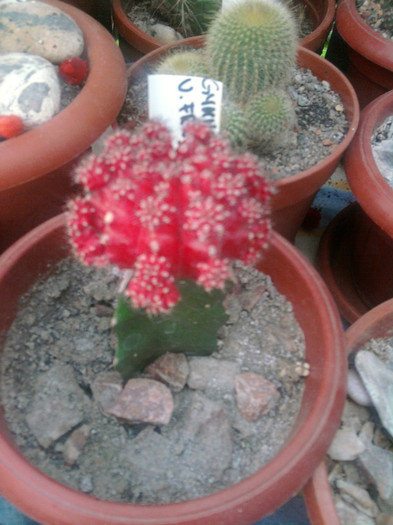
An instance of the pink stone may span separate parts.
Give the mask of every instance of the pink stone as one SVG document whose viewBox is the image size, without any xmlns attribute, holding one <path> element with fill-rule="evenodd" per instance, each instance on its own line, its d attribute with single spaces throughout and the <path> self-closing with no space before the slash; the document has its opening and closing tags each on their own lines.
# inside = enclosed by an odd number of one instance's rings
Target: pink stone
<svg viewBox="0 0 393 525">
<path fill-rule="evenodd" d="M 143 378 L 138 378 L 134 379 L 130 379 L 117 399 L 116 404 L 106 411 L 116 416 L 129 422 L 148 423 L 159 425 L 169 423 L 174 407 L 173 397 L 169 389 L 163 384 L 155 380 Z"/>
<path fill-rule="evenodd" d="M 170 387 L 173 391 L 178 392 L 184 388 L 189 372 L 189 367 L 187 359 L 185 355 L 180 353 L 170 353 L 168 352 L 156 360 L 143 371 L 150 376 L 163 382 Z"/>
<path fill-rule="evenodd" d="M 71 466 L 76 462 L 82 452 L 87 440 L 89 434 L 90 428 L 86 425 L 82 425 L 82 426 L 73 431 L 70 436 L 67 440 L 65 444 L 64 453 L 64 459 L 66 463 Z"/>
<path fill-rule="evenodd" d="M 272 408 L 279 398 L 279 393 L 273 383 L 258 374 L 251 372 L 238 374 L 235 379 L 235 383 L 237 406 L 240 413 L 244 418 L 250 421 L 256 421 L 266 412 Z"/>
</svg>

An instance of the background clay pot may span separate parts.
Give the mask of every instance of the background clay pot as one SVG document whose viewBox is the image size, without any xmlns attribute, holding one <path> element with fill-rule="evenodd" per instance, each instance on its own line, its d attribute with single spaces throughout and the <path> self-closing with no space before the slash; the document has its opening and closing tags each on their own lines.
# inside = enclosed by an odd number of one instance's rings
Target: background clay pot
<svg viewBox="0 0 393 525">
<path fill-rule="evenodd" d="M 114 121 L 122 106 L 125 97 L 127 85 L 124 59 L 113 38 L 99 23 L 83 12 L 74 7 L 55 0 L 46 0 L 50 4 L 60 8 L 72 17 L 83 31 L 90 71 L 86 82 L 80 93 L 69 106 L 57 114 L 49 121 L 32 130 L 0 143 L 0 253 L 20 236 L 41 222 L 62 211 L 65 199 L 75 190 L 70 175 L 74 160 L 90 146 Z"/>
<path fill-rule="evenodd" d="M 294 246 L 277 234 L 273 234 L 272 243 L 259 268 L 270 275 L 277 288 L 292 302 L 295 315 L 305 334 L 306 344 L 306 359 L 310 366 L 310 374 L 305 380 L 305 391 L 300 412 L 288 440 L 274 459 L 252 476 L 229 488 L 199 499 L 170 505 L 147 506 L 101 501 L 63 486 L 53 481 L 33 467 L 19 452 L 8 430 L 4 417 L 0 416 L 0 492 L 23 512 L 43 524 L 70 525 L 80 524 L 87 525 L 144 525 L 244 525 L 251 524 L 274 511 L 301 489 L 322 459 L 328 448 L 340 421 L 345 396 L 346 372 L 342 327 L 336 308 L 323 282 L 313 267 Z M 0 257 L 0 333 L 6 331 L 15 315 L 21 295 L 29 289 L 39 276 L 46 272 L 50 264 L 60 260 L 70 253 L 65 232 L 65 217 L 60 215 L 39 226 L 17 242 Z"/>
<path fill-rule="evenodd" d="M 273 212 L 272 217 L 275 230 L 293 243 L 296 234 L 317 192 L 334 171 L 338 164 L 342 155 L 349 145 L 356 131 L 359 119 L 359 108 L 356 95 L 351 85 L 344 75 L 332 64 L 315 53 L 299 46 L 297 63 L 301 67 L 309 68 L 319 80 L 325 80 L 330 83 L 332 90 L 340 95 L 349 125 L 349 129 L 344 139 L 330 155 L 316 165 L 300 173 L 278 180 L 276 184 L 277 192 L 273 198 Z M 129 81 L 143 78 L 149 72 L 147 68 L 163 57 L 170 50 L 178 46 L 202 47 L 203 43 L 203 37 L 193 37 L 179 42 L 179 43 L 163 46 L 142 57 L 128 68 L 128 75 Z"/>
<path fill-rule="evenodd" d="M 332 26 L 335 13 L 335 0 L 299 0 L 299 4 L 304 6 L 305 14 L 312 22 L 314 29 L 312 32 L 300 41 L 300 45 L 314 51 L 319 50 L 326 40 Z M 162 44 L 159 40 L 149 35 L 137 27 L 128 17 L 123 8 L 123 0 L 113 0 L 113 17 L 115 25 L 124 39 L 134 48 L 142 53 L 148 53 L 161 46 Z"/>
<path fill-rule="evenodd" d="M 361 108 L 363 108 L 373 100 L 387 91 L 393 89 L 393 43 L 372 29 L 360 16 L 354 0 L 339 0 L 336 16 L 336 26 L 339 33 L 348 46 L 348 54 L 349 62 L 347 74 L 357 93 Z"/>
<path fill-rule="evenodd" d="M 349 185 L 359 204 L 350 206 L 338 215 L 325 231 L 321 239 L 317 257 L 319 269 L 339 307 L 340 312 L 347 321 L 352 323 L 371 308 L 384 301 L 393 297 L 393 276 L 392 272 L 393 260 L 393 190 L 383 178 L 374 160 L 371 144 L 371 138 L 375 130 L 388 116 L 393 115 L 393 90 L 369 104 L 362 112 L 358 130 L 344 157 L 344 166 Z"/>
<path fill-rule="evenodd" d="M 393 299 L 382 303 L 369 311 L 348 328 L 345 334 L 345 347 L 347 355 L 360 348 L 371 339 L 383 337 L 391 337 L 393 334 Z M 334 502 L 332 490 L 328 480 L 326 464 L 322 462 L 315 471 L 312 477 L 303 489 L 303 494 L 311 524 L 314 525 L 341 525 L 341 522 L 337 514 Z"/>
</svg>

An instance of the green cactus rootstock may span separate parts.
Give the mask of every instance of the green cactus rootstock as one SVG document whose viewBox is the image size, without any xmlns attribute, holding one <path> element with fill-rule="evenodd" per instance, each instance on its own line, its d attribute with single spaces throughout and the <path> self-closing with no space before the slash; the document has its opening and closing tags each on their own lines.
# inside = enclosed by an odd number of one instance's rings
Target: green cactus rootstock
<svg viewBox="0 0 393 525">
<path fill-rule="evenodd" d="M 208 73 L 206 62 L 203 51 L 201 50 L 190 49 L 190 50 L 180 50 L 169 54 L 161 61 L 157 65 L 154 71 L 155 74 L 188 75 L 207 77 Z"/>
<path fill-rule="evenodd" d="M 293 128 L 295 121 L 295 109 L 289 96 L 286 92 L 279 90 L 267 90 L 251 99 L 245 110 L 245 114 L 250 132 L 251 142 L 251 147 L 256 147 L 261 152 L 267 152 L 279 145 L 283 145 L 289 130 Z"/>
<path fill-rule="evenodd" d="M 185 37 L 196 36 L 206 33 L 209 26 L 215 15 L 221 7 L 221 0 L 153 0 L 152 3 L 153 12 L 156 11 L 163 17 Z"/>
<path fill-rule="evenodd" d="M 191 280 L 185 280 L 177 282 L 182 299 L 175 305 L 170 313 L 148 315 L 144 309 L 134 309 L 126 296 L 120 296 L 115 314 L 114 330 L 118 339 L 118 344 L 115 356 L 116 367 L 125 381 L 159 357 L 167 352 L 175 352 L 196 355 L 209 355 L 217 349 L 217 330 L 227 321 L 227 315 L 222 303 L 226 293 L 218 288 L 208 292 Z"/>
<path fill-rule="evenodd" d="M 207 55 L 210 61 L 209 66 L 212 77 L 222 81 L 226 87 L 231 99 L 244 104 L 255 94 L 271 86 L 279 87 L 286 85 L 289 80 L 290 71 L 296 62 L 298 38 L 297 33 L 297 24 L 290 10 L 282 4 L 258 0 L 245 0 L 221 12 L 210 25 L 207 35 L 206 44 Z"/>
</svg>

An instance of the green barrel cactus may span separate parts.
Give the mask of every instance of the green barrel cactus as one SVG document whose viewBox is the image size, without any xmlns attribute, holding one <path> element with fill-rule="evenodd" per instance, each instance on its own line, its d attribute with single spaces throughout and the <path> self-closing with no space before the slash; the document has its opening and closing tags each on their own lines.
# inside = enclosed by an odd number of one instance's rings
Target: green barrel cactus
<svg viewBox="0 0 393 525">
<path fill-rule="evenodd" d="M 206 48 L 209 59 L 210 75 L 224 83 L 232 100 L 245 104 L 253 95 L 271 86 L 285 86 L 289 79 L 290 71 L 295 64 L 298 40 L 297 33 L 297 23 L 289 8 L 282 4 L 264 0 L 245 0 L 221 12 L 210 25 L 207 35 Z"/>
<path fill-rule="evenodd" d="M 267 90 L 252 98 L 246 107 L 245 114 L 248 125 L 251 138 L 251 146 L 262 153 L 270 151 L 279 145 L 283 145 L 287 138 L 289 129 L 292 129 L 295 123 L 295 108 L 288 94 L 282 90 L 272 90 Z"/>
<path fill-rule="evenodd" d="M 161 61 L 158 64 L 154 72 L 156 74 L 165 74 L 182 75 L 201 76 L 206 77 L 208 74 L 206 62 L 203 51 L 201 50 L 191 49 L 189 50 L 179 50 L 168 55 Z"/>
</svg>

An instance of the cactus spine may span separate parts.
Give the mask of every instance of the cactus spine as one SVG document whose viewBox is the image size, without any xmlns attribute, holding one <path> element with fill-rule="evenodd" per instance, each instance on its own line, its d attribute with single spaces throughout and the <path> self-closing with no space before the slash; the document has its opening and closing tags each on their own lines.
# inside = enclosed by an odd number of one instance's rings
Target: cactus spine
<svg viewBox="0 0 393 525">
<path fill-rule="evenodd" d="M 202 50 L 196 50 L 193 49 L 189 50 L 184 50 L 172 53 L 166 56 L 157 66 L 154 72 L 157 74 L 190 75 L 195 76 L 208 76 L 208 73 L 205 59 Z"/>
<path fill-rule="evenodd" d="M 245 115 L 250 131 L 251 141 L 251 145 L 261 151 L 267 152 L 284 142 L 289 129 L 292 128 L 295 122 L 295 110 L 291 100 L 285 91 L 281 90 L 268 90 L 256 96 L 250 101 L 245 110 Z"/>
<path fill-rule="evenodd" d="M 290 70 L 295 64 L 297 45 L 297 25 L 293 16 L 288 8 L 279 3 L 256 0 L 245 0 L 220 13 L 210 25 L 207 35 L 206 48 L 210 63 L 210 71 L 212 77 L 222 81 L 228 90 L 230 99 L 244 104 L 255 94 L 269 87 L 276 86 L 285 86 L 288 80 Z"/>
</svg>

